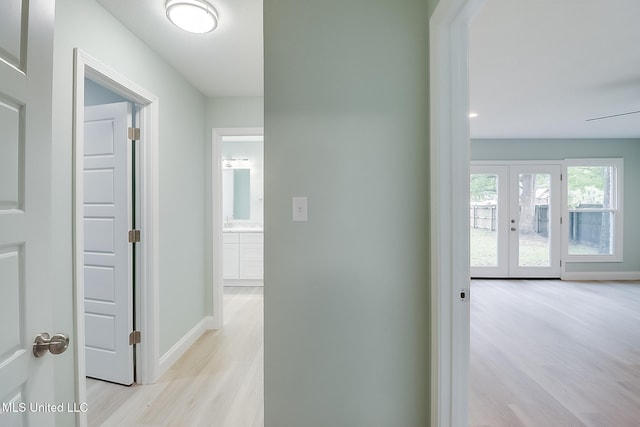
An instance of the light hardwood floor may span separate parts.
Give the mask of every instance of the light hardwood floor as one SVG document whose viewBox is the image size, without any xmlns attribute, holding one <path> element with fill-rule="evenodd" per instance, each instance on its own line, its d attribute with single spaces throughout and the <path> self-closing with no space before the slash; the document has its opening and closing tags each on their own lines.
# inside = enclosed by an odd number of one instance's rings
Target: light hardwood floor
<svg viewBox="0 0 640 427">
<path fill-rule="evenodd" d="M 263 287 L 224 287 L 225 326 L 222 330 L 206 332 L 156 384 L 129 387 L 88 379 L 87 384 L 89 426 L 205 426 L 228 427 L 260 427 L 264 426 L 263 378 Z"/>
<path fill-rule="evenodd" d="M 470 378 L 470 421 L 472 426 L 512 427 L 523 426 L 567 427 L 582 426 L 613 427 L 640 426 L 640 282 L 574 282 L 521 280 L 503 281 L 473 280 L 471 287 L 471 355 Z"/>
<path fill-rule="evenodd" d="M 569 427 L 580 426 L 615 427 L 640 426 L 640 282 L 493 281 L 473 280 L 471 287 L 470 421 L 472 426 L 511 427 Z M 155 385 L 125 387 L 88 379 L 89 426 L 184 426 L 263 427 L 263 303 L 262 288 L 243 288 L 225 288 L 225 329 L 206 333 Z"/>
</svg>

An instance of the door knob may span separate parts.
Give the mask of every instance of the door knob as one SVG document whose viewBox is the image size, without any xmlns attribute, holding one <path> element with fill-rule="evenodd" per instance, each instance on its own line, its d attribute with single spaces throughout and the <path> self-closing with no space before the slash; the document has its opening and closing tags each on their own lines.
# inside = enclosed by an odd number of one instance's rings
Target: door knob
<svg viewBox="0 0 640 427">
<path fill-rule="evenodd" d="M 61 333 L 54 334 L 51 338 L 47 332 L 36 335 L 33 345 L 33 353 L 35 357 L 43 357 L 48 351 L 52 354 L 60 354 L 66 351 L 69 345 L 69 335 Z"/>
</svg>

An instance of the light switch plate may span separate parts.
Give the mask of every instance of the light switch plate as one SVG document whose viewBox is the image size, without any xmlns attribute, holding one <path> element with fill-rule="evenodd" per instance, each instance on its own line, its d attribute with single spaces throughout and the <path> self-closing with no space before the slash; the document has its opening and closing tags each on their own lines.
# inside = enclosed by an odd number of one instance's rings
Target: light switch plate
<svg viewBox="0 0 640 427">
<path fill-rule="evenodd" d="M 308 202 L 307 197 L 292 197 L 292 206 L 293 210 L 292 215 L 293 221 L 298 222 L 304 222 L 308 221 Z"/>
</svg>

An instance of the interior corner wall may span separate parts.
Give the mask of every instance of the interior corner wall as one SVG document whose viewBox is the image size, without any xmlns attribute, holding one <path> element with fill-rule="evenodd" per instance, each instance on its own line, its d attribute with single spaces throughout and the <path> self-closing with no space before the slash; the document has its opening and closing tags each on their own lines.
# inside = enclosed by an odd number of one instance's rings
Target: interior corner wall
<svg viewBox="0 0 640 427">
<path fill-rule="evenodd" d="M 264 0 L 265 75 L 265 425 L 282 427 L 369 426 L 429 426 L 430 309 L 429 298 L 429 183 L 428 2 L 424 0 L 385 1 L 379 0 L 330 0 L 322 2 L 291 0 Z M 308 197 L 308 222 L 292 222 L 292 199 L 295 195 Z"/>
<path fill-rule="evenodd" d="M 516 139 L 512 140 L 504 139 L 473 139 L 471 143 L 471 160 L 561 160 L 567 158 L 624 158 L 624 227 L 623 262 L 607 263 L 566 263 L 565 270 L 572 273 L 606 272 L 623 273 L 635 273 L 640 272 L 640 247 L 637 243 L 640 239 L 640 224 L 632 213 L 640 211 L 640 193 L 635 185 L 640 181 L 640 139 Z"/>
<path fill-rule="evenodd" d="M 159 204 L 159 244 L 160 356 L 169 349 L 205 316 L 204 261 L 205 236 L 199 232 L 184 233 L 185 226 L 203 229 L 205 209 L 203 199 L 205 176 L 203 160 L 205 148 L 205 97 L 187 82 L 170 66 L 93 0 L 57 0 L 56 5 L 54 54 L 53 121 L 53 238 L 55 245 L 52 282 L 58 299 L 53 303 L 56 331 L 73 331 L 72 208 L 73 159 L 72 154 L 73 92 L 73 49 L 77 47 L 100 62 L 159 97 L 159 181 L 157 185 Z M 56 390 L 58 401 L 73 402 L 73 351 L 56 358 Z M 73 414 L 61 414 L 60 426 L 72 420 Z"/>
</svg>

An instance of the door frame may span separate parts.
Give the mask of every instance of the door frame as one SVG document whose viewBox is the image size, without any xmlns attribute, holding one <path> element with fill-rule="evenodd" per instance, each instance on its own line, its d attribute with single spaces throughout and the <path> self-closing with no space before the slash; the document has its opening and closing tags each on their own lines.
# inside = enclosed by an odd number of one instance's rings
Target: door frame
<svg viewBox="0 0 640 427">
<path fill-rule="evenodd" d="M 212 301 L 213 313 L 210 328 L 215 329 L 221 329 L 224 324 L 224 306 L 223 253 L 223 209 L 222 186 L 222 137 L 227 136 L 264 136 L 264 127 L 236 127 L 232 128 L 212 128 L 211 155 L 211 179 L 212 203 L 211 207 L 212 217 L 212 244 L 213 248 L 212 255 Z"/>
<path fill-rule="evenodd" d="M 74 52 L 73 142 L 73 252 L 74 266 L 73 283 L 75 312 L 74 341 L 76 402 L 86 402 L 86 371 L 85 348 L 83 254 L 84 250 L 83 211 L 84 85 L 85 78 L 89 78 L 106 88 L 142 106 L 139 111 L 141 134 L 138 192 L 140 228 L 144 234 L 141 244 L 137 245 L 136 256 L 139 262 L 136 272 L 137 287 L 134 297 L 135 322 L 143 338 L 136 348 L 136 383 L 149 384 L 156 382 L 159 372 L 159 341 L 158 282 L 159 278 L 158 221 L 158 130 L 159 124 L 158 97 L 76 48 Z M 81 412 L 76 420 L 81 427 L 87 424 L 86 414 Z"/>
<path fill-rule="evenodd" d="M 468 427 L 468 399 L 470 344 L 470 323 L 468 290 L 470 282 L 468 228 L 469 163 L 470 159 L 468 63 L 469 23 L 487 0 L 440 0 L 429 22 L 430 88 L 430 131 L 431 253 L 431 427 Z"/>
</svg>

